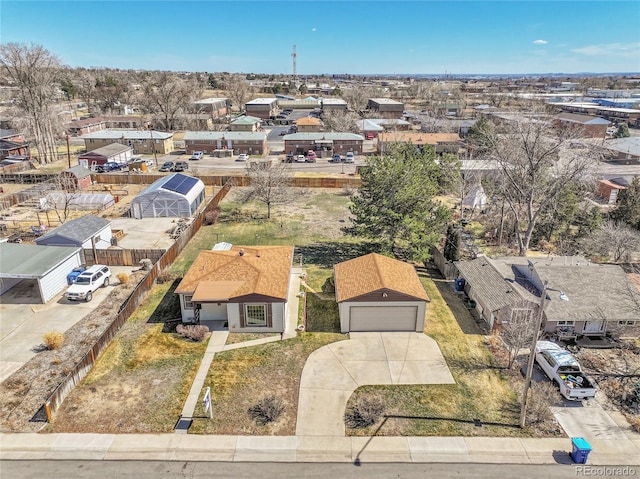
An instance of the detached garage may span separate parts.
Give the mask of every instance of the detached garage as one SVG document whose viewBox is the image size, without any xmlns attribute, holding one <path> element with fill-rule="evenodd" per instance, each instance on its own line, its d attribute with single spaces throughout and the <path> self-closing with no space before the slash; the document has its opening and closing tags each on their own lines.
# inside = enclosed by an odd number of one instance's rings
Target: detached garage
<svg viewBox="0 0 640 479">
<path fill-rule="evenodd" d="M 199 206 L 205 199 L 205 187 L 202 181 L 193 177 L 179 173 L 163 177 L 156 181 L 132 200 L 131 207 L 131 216 L 135 219 L 161 217 L 188 217 L 194 214 Z"/>
<path fill-rule="evenodd" d="M 75 268 L 81 265 L 81 249 L 76 247 L 48 246 L 40 246 L 6 243 L 0 243 L 0 255 L 3 259 L 0 263 L 0 295 L 25 281 L 35 283 L 39 298 L 26 298 L 25 303 L 35 299 L 42 303 L 46 303 L 67 287 L 67 275 Z"/>
<path fill-rule="evenodd" d="M 373 253 L 334 265 L 336 297 L 338 304 L 342 332 L 375 331 L 423 331 L 426 311 L 426 304 L 429 299 L 412 265 L 377 254 Z"/>
</svg>

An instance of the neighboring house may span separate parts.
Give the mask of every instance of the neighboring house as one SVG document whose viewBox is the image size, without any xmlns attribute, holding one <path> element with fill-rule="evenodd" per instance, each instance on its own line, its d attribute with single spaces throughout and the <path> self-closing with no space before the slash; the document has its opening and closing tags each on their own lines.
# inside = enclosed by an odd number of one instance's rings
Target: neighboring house
<svg viewBox="0 0 640 479">
<path fill-rule="evenodd" d="M 260 156 L 264 155 L 268 152 L 267 139 L 267 134 L 263 132 L 239 131 L 186 131 L 184 137 L 185 147 L 187 154 L 191 154 L 195 151 L 202 151 L 206 154 L 213 154 L 217 150 L 233 150 L 233 154 L 238 154 L 243 153 L 255 156 Z"/>
<path fill-rule="evenodd" d="M 285 332 L 289 289 L 294 246 L 234 246 L 222 243 L 215 246 L 213 251 L 201 251 L 174 292 L 179 295 L 183 323 L 199 323 L 205 321 L 222 321 L 231 332 Z"/>
<path fill-rule="evenodd" d="M 37 245 L 56 246 L 74 246 L 86 249 L 106 249 L 111 246 L 112 236 L 111 223 L 109 220 L 91 215 L 86 215 L 81 217 L 67 222 L 44 235 L 39 237 L 34 240 Z"/>
<path fill-rule="evenodd" d="M 614 122 L 625 122 L 631 125 L 640 126 L 640 109 L 622 108 L 601 106 L 591 102 L 577 102 L 555 102 L 550 105 L 561 110 L 565 111 L 602 117 Z"/>
<path fill-rule="evenodd" d="M 491 258 L 481 257 L 472 261 L 456 262 L 460 278 L 464 279 L 464 290 L 470 299 L 476 302 L 475 309 L 492 327 L 499 327 L 496 320 L 502 309 L 527 304 L 534 305 L 539 304 L 544 282 L 547 281 L 547 297 L 544 310 L 544 330 L 551 334 L 560 332 L 577 336 L 603 336 L 608 332 L 624 330 L 638 332 L 640 324 L 640 293 L 620 265 L 590 263 L 586 258 L 574 257 L 528 258 L 521 257 Z"/>
<path fill-rule="evenodd" d="M 85 168 L 93 171 L 98 166 L 103 165 L 108 162 L 113 162 L 121 164 L 127 164 L 132 157 L 133 148 L 130 146 L 117 143 L 112 143 L 107 145 L 82 154 L 78 156 L 78 163 Z"/>
<path fill-rule="evenodd" d="M 5 140 L 17 143 L 25 143 L 26 141 L 23 134 L 17 130 L 11 129 L 0 129 L 0 140 Z"/>
<path fill-rule="evenodd" d="M 0 140 L 0 161 L 8 157 L 25 157 L 30 158 L 30 149 L 28 143 L 22 143 L 1 139 Z"/>
<path fill-rule="evenodd" d="M 343 155 L 348 152 L 352 152 L 357 155 L 363 151 L 364 136 L 350 133 L 332 132 L 318 133 L 295 133 L 284 136 L 285 152 L 296 154 L 304 154 L 310 150 L 314 150 L 319 157 L 330 157 L 335 153 Z"/>
<path fill-rule="evenodd" d="M 297 133 L 321 132 L 322 123 L 319 118 L 309 117 L 304 117 L 294 121 L 297 128 Z"/>
<path fill-rule="evenodd" d="M 63 190 L 70 191 L 83 190 L 91 186 L 92 182 L 91 175 L 91 171 L 84 166 L 81 165 L 77 165 L 63 170 L 60 174 L 60 183 Z"/>
<path fill-rule="evenodd" d="M 162 217 L 189 217 L 193 215 L 205 198 L 205 185 L 200 179 L 179 173 L 174 173 L 163 177 L 157 180 L 133 199 L 130 206 L 131 216 L 136 219 Z"/>
<path fill-rule="evenodd" d="M 408 331 L 423 332 L 426 312 L 426 304 L 429 299 L 412 265 L 374 253 L 334 265 L 336 298 L 339 308 L 341 330 L 343 333 L 359 331 Z"/>
<path fill-rule="evenodd" d="M 608 161 L 614 162 L 618 164 L 632 165 L 640 164 L 640 137 L 635 136 L 606 140 L 603 145 L 604 149 L 609 151 L 611 157 Z"/>
<path fill-rule="evenodd" d="M 324 98 L 320 100 L 322 113 L 339 112 L 346 112 L 348 108 L 348 105 L 346 101 L 340 98 Z"/>
<path fill-rule="evenodd" d="M 150 123 L 142 116 L 128 115 L 118 115 L 116 116 L 106 116 L 102 118 L 107 128 L 131 130 L 138 129 L 146 129 Z"/>
<path fill-rule="evenodd" d="M 381 118 L 389 118 L 402 119 L 405 107 L 404 108 L 404 103 L 388 98 L 372 98 L 368 100 L 367 108 L 370 113 Z"/>
<path fill-rule="evenodd" d="M 569 127 L 577 130 L 581 137 L 596 138 L 600 138 L 604 139 L 606 136 L 607 128 L 612 124 L 608 120 L 598 117 L 573 113 L 564 112 L 557 114 L 554 118 L 554 124 L 557 126 Z"/>
<path fill-rule="evenodd" d="M 596 196 L 604 200 L 609 205 L 615 205 L 620 191 L 626 189 L 627 187 L 610 180 L 599 180 L 597 185 Z"/>
<path fill-rule="evenodd" d="M 229 131 L 235 131 L 256 132 L 261 129 L 261 124 L 262 120 L 260 118 L 251 116 L 241 116 L 233 120 L 229 126 Z"/>
<path fill-rule="evenodd" d="M 426 145 L 433 146 L 437 154 L 447 153 L 451 153 L 455 154 L 459 153 L 463 146 L 462 141 L 457 133 L 433 133 L 411 132 L 385 132 L 378 135 L 378 143 L 377 148 L 379 152 L 387 151 L 391 144 L 396 143 L 409 143 L 419 147 Z"/>
<path fill-rule="evenodd" d="M 294 110 L 314 110 L 320 108 L 321 104 L 319 100 L 313 97 L 309 97 L 300 100 L 289 98 L 278 98 L 278 109 L 281 110 L 289 109 Z"/>
<path fill-rule="evenodd" d="M 252 116 L 267 120 L 277 115 L 278 111 L 278 102 L 277 98 L 274 97 L 270 98 L 258 98 L 250 101 L 245 104 L 245 109 L 246 115 Z"/>
<path fill-rule="evenodd" d="M 0 263 L 0 295 L 22 282 L 36 283 L 38 297 L 34 298 L 37 302 L 46 303 L 67 287 L 67 275 L 75 268 L 82 264 L 81 249 L 76 247 L 38 246 L 24 244 L 0 243 L 0 255 L 2 259 Z M 26 298 L 24 302 L 29 303 L 31 298 Z"/>
<path fill-rule="evenodd" d="M 385 128 L 377 123 L 374 122 L 369 119 L 363 119 L 357 121 L 357 126 L 359 130 L 365 137 L 370 138 L 368 137 L 374 138 L 378 136 L 378 134 L 385 131 Z"/>
<path fill-rule="evenodd" d="M 78 120 L 73 120 L 65 125 L 65 128 L 70 136 L 79 136 L 107 129 L 106 123 L 104 119 L 100 117 L 96 117 L 94 118 L 89 118 Z"/>
<path fill-rule="evenodd" d="M 173 138 L 174 134 L 151 130 L 104 130 L 88 134 L 81 136 L 84 140 L 87 151 L 92 151 L 105 146 L 115 143 L 119 143 L 131 147 L 135 154 L 170 154 L 174 149 Z"/>
<path fill-rule="evenodd" d="M 194 105 L 196 112 L 202 112 L 207 113 L 210 118 L 219 118 L 228 115 L 230 111 L 230 100 L 227 98 L 204 98 L 194 102 Z"/>
</svg>

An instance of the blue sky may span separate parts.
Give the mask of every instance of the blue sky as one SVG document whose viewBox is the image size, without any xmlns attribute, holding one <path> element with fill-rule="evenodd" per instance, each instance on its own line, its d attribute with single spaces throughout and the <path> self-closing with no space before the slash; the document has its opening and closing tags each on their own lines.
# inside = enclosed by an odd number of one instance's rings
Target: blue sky
<svg viewBox="0 0 640 479">
<path fill-rule="evenodd" d="M 299 75 L 318 73 L 452 74 L 471 73 L 517 73 L 640 72 L 640 1 L 501 1 L 497 2 L 373 0 L 365 1 L 167 1 L 58 1 L 2 0 L 0 7 L 0 38 L 2 42 L 40 43 L 70 66 L 201 71 L 217 71 L 291 74 L 292 70 L 291 50 L 295 43 L 298 54 L 297 69 Z"/>
</svg>

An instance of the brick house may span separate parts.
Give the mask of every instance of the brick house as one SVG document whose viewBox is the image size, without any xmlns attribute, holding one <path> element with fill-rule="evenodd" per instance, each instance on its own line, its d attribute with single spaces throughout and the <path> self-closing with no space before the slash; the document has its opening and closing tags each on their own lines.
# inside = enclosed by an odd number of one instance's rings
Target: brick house
<svg viewBox="0 0 640 479">
<path fill-rule="evenodd" d="M 258 98 L 250 101 L 245 104 L 245 109 L 246 115 L 257 117 L 261 119 L 267 120 L 277 115 L 278 113 L 278 99 L 274 97 L 272 98 Z"/>
<path fill-rule="evenodd" d="M 373 98 L 368 100 L 367 108 L 370 113 L 380 118 L 391 119 L 393 118 L 398 119 L 403 119 L 404 103 L 388 98 Z"/>
<path fill-rule="evenodd" d="M 261 130 L 261 124 L 262 120 L 259 118 L 251 116 L 241 116 L 232 121 L 229 127 L 229 131 L 238 131 L 255 132 Z"/>
<path fill-rule="evenodd" d="M 174 134 L 152 130 L 104 130 L 81 136 L 84 140 L 87 151 L 91 151 L 115 143 L 130 146 L 135 154 L 166 154 L 171 153 L 174 149 L 173 138 Z"/>
<path fill-rule="evenodd" d="M 364 137 L 360 135 L 350 133 L 332 132 L 318 133 L 297 133 L 284 136 L 285 150 L 286 153 L 303 154 L 310 150 L 314 150 L 319 157 L 324 158 L 329 158 L 335 153 L 343 155 L 351 151 L 356 155 L 361 154 L 363 150 Z"/>
<path fill-rule="evenodd" d="M 266 154 L 268 150 L 266 133 L 262 132 L 240 131 L 231 131 L 221 132 L 213 131 L 207 132 L 203 131 L 193 132 L 188 131 L 184 135 L 185 147 L 187 154 L 191 154 L 195 151 L 202 151 L 206 154 L 212 154 L 217 150 L 232 150 L 234 154 L 246 153 L 245 154 L 262 156 Z"/>
<path fill-rule="evenodd" d="M 224 117 L 230 113 L 230 100 L 227 98 L 206 98 L 193 102 L 196 112 L 201 113 L 207 113 L 210 118 L 219 118 Z"/>
<path fill-rule="evenodd" d="M 598 117 L 586 115 L 564 112 L 557 114 L 554 118 L 554 125 L 557 127 L 565 127 L 578 130 L 579 134 L 584 137 L 595 138 L 605 138 L 606 136 L 607 127 L 612 124 L 608 120 Z"/>
</svg>

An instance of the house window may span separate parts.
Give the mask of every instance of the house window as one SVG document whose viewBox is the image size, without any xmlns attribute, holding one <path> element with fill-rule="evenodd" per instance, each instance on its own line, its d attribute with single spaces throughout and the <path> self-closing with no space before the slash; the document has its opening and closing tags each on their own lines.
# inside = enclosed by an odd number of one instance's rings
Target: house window
<svg viewBox="0 0 640 479">
<path fill-rule="evenodd" d="M 634 326 L 636 323 L 636 321 L 632 320 L 628 321 L 618 321 L 618 325 L 623 325 Z"/>
<path fill-rule="evenodd" d="M 575 326 L 575 321 L 558 321 L 557 324 L 559 326 Z"/>
<path fill-rule="evenodd" d="M 187 309 L 193 309 L 194 305 L 192 301 L 192 295 L 185 295 L 184 298 L 184 308 Z"/>
<path fill-rule="evenodd" d="M 257 305 L 256 304 L 252 305 L 245 305 L 246 327 L 256 327 L 267 326 L 266 304 L 261 304 Z"/>
</svg>

